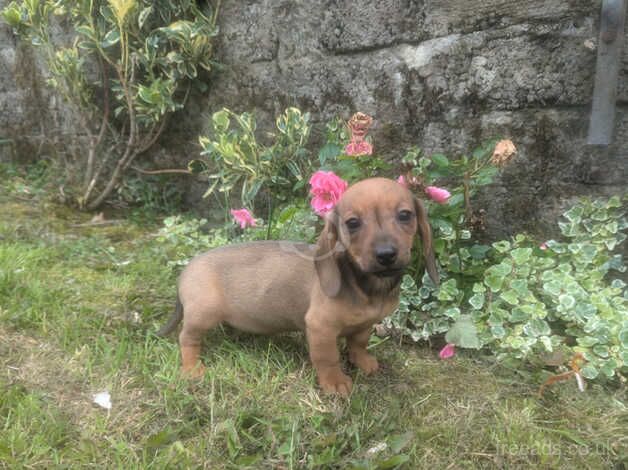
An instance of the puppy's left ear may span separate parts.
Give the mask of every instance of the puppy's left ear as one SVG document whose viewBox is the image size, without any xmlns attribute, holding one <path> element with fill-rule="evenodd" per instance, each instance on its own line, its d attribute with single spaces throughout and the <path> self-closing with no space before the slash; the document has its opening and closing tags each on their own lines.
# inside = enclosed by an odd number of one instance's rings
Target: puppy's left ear
<svg viewBox="0 0 628 470">
<path fill-rule="evenodd" d="M 426 269 L 430 277 L 435 284 L 439 286 L 439 276 L 434 253 L 432 241 L 432 234 L 431 227 L 428 222 L 427 213 L 421 201 L 415 197 L 414 202 L 417 219 L 418 228 L 417 230 L 422 241 L 423 249 L 423 253 L 425 261 Z"/>
<path fill-rule="evenodd" d="M 314 262 L 321 288 L 326 295 L 330 297 L 335 297 L 339 294 L 341 287 L 341 275 L 337 260 L 334 252 L 337 250 L 338 238 L 338 216 L 335 209 L 326 215 L 326 219 L 325 226 L 317 241 L 316 257 Z"/>
</svg>

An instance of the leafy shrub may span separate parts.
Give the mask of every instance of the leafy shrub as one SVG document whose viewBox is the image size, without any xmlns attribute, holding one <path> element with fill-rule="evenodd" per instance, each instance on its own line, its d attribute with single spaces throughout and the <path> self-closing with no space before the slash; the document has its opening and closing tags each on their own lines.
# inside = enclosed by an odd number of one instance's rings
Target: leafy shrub
<svg viewBox="0 0 628 470">
<path fill-rule="evenodd" d="M 276 120 L 276 132 L 269 135 L 272 142 L 269 146 L 258 141 L 256 134 L 256 118 L 249 113 L 236 114 L 226 108 L 213 114 L 212 119 L 213 137 L 200 136 L 199 141 L 203 150 L 201 154 L 206 157 L 206 161 L 193 161 L 190 165 L 193 170 L 204 174 L 208 177 L 210 184 L 205 197 L 217 191 L 224 194 L 224 206 L 228 209 L 232 192 L 240 197 L 243 205 L 254 208 L 255 200 L 261 191 L 270 204 L 287 201 L 297 191 L 304 188 L 312 169 L 309 152 L 306 148 L 310 132 L 309 113 L 303 113 L 295 108 L 288 108 Z"/>
<path fill-rule="evenodd" d="M 444 273 L 446 278 L 438 291 L 426 283 L 418 289 L 411 276 L 406 276 L 402 285 L 402 299 L 398 312 L 387 321 L 390 326 L 400 329 L 415 340 L 427 339 L 436 334 L 446 332 L 461 319 L 472 318 L 479 345 L 488 347 L 503 361 L 524 359 L 555 364 L 565 362 L 577 353 L 582 353 L 587 362 L 581 371 L 584 377 L 594 380 L 600 373 L 609 378 L 628 367 L 628 294 L 625 283 L 619 279 L 608 280 L 610 272 L 625 272 L 621 255 L 612 252 L 627 236 L 623 233 L 628 227 L 619 196 L 606 201 L 583 200 L 566 212 L 559 225 L 564 241 L 551 240 L 540 245 L 528 236 L 518 235 L 512 240 L 494 242 L 488 251 L 480 250 L 475 258 L 470 253 L 463 253 L 461 258 L 475 266 L 467 280 L 465 272 Z"/>
<path fill-rule="evenodd" d="M 193 82 L 198 78 L 199 69 L 209 70 L 212 66 L 212 38 L 217 35 L 216 14 L 205 1 L 202 8 L 195 1 L 149 0 L 25 0 L 10 2 L 2 12 L 3 18 L 19 36 L 41 50 L 50 73 L 48 84 L 79 114 L 78 122 L 84 135 L 76 134 L 75 148 L 87 149 L 78 164 L 82 181 L 77 201 L 82 208 L 95 209 L 117 188 L 125 173 L 137 157 L 145 152 L 158 140 L 165 126 L 167 116 L 185 105 Z M 70 25 L 72 30 L 65 45 L 52 32 L 58 21 Z"/>
</svg>

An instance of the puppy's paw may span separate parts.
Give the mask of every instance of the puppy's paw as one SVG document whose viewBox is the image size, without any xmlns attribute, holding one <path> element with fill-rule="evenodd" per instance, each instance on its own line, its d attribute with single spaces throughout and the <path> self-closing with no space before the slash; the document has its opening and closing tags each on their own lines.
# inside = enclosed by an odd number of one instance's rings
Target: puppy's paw
<svg viewBox="0 0 628 470">
<path fill-rule="evenodd" d="M 349 360 L 363 372 L 368 375 L 375 373 L 379 368 L 379 364 L 376 358 L 365 351 L 355 352 L 357 351 L 351 351 L 349 355 Z"/>
<path fill-rule="evenodd" d="M 339 369 L 338 371 L 325 373 L 319 375 L 319 381 L 321 388 L 325 394 L 338 395 L 343 397 L 347 397 L 350 395 L 352 387 L 352 379 L 341 371 Z"/>
<path fill-rule="evenodd" d="M 184 367 L 182 370 L 182 376 L 187 379 L 195 380 L 202 379 L 205 374 L 207 370 L 205 366 L 199 362 L 191 367 Z"/>
</svg>

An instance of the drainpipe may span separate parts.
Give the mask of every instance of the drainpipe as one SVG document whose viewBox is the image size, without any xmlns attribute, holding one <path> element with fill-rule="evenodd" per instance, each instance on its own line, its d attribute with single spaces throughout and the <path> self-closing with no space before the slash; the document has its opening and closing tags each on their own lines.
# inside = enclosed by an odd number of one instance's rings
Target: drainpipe
<svg viewBox="0 0 628 470">
<path fill-rule="evenodd" d="M 621 66 L 622 50 L 624 38 L 624 29 L 626 10 L 626 0 L 603 0 L 600 23 L 600 31 L 597 52 L 596 70 L 591 113 L 587 141 L 591 145 L 602 145 L 606 146 L 611 144 L 614 128 L 617 86 L 619 71 Z"/>
</svg>

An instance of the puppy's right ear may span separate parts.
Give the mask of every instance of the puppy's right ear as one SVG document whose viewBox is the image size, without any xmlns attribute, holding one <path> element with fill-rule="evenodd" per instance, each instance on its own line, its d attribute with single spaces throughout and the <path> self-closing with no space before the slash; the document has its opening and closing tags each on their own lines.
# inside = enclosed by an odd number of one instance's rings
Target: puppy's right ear
<svg viewBox="0 0 628 470">
<path fill-rule="evenodd" d="M 315 260 L 314 262 L 321 288 L 326 295 L 330 297 L 335 297 L 339 294 L 341 287 L 341 273 L 334 252 L 338 243 L 338 215 L 334 209 L 326 215 L 325 226 L 318 239 Z"/>
<path fill-rule="evenodd" d="M 417 231 L 422 241 L 425 266 L 428 274 L 436 286 L 438 286 L 440 281 L 433 248 L 432 239 L 432 234 L 427 215 L 427 212 L 419 199 L 415 196 L 414 200 L 417 217 L 418 228 Z"/>
</svg>

